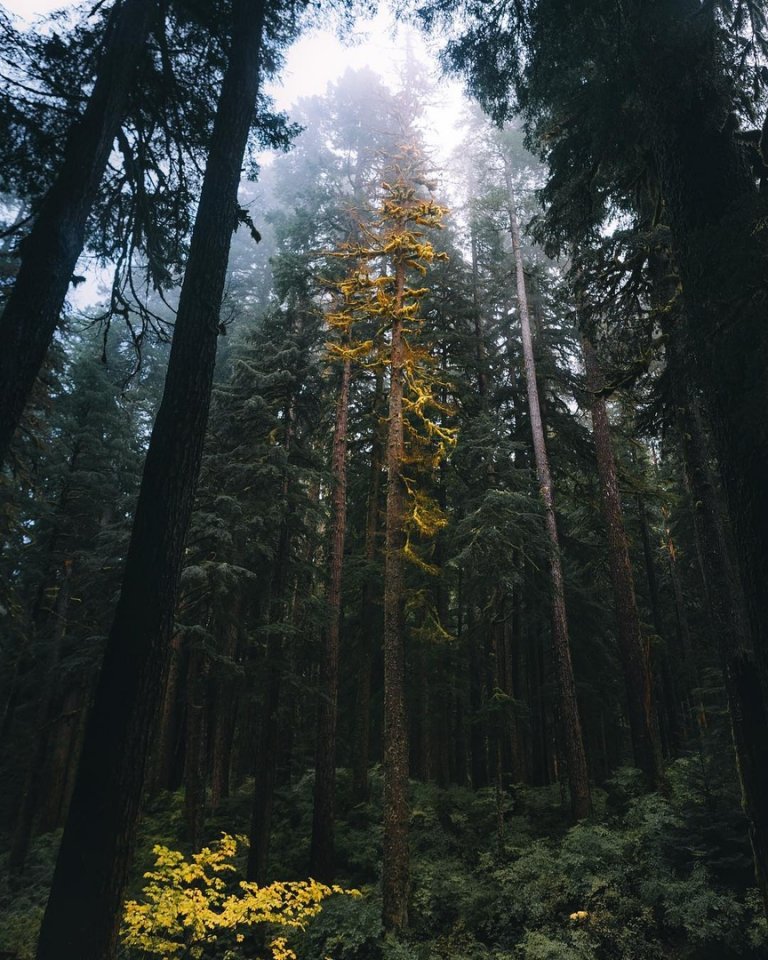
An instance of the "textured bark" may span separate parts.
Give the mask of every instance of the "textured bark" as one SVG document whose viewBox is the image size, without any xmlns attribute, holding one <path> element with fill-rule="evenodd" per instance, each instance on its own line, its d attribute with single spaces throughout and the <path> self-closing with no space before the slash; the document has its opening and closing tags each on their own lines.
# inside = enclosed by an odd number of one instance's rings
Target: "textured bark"
<svg viewBox="0 0 768 960">
<path fill-rule="evenodd" d="M 408 926 L 409 870 L 408 821 L 408 739 L 405 697 L 405 655 L 402 616 L 404 592 L 404 509 L 405 492 L 401 474 L 404 450 L 403 429 L 403 377 L 404 347 L 402 337 L 402 320 L 399 314 L 405 282 L 405 266 L 399 262 L 396 269 L 396 309 L 392 320 L 389 408 L 387 447 L 387 487 L 384 590 L 384 722 L 383 875 L 382 882 L 384 930 L 399 931 Z"/>
<path fill-rule="evenodd" d="M 168 652 L 184 544 L 198 478 L 209 405 L 219 325 L 219 313 L 235 216 L 241 164 L 254 111 L 258 84 L 264 5 L 235 0 L 233 15 L 233 41 L 222 87 L 179 306 L 164 393 L 150 440 L 120 594 L 84 742 L 77 779 L 57 862 L 38 947 L 38 960 L 58 960 L 63 956 L 76 956 L 81 960 L 110 960 L 114 956 L 123 892 L 133 845 L 150 738 L 161 703 L 167 671 Z"/>
<path fill-rule="evenodd" d="M 624 676 L 627 709 L 635 762 L 643 772 L 650 787 L 655 787 L 661 782 L 663 775 L 652 691 L 653 687 L 649 651 L 641 631 L 628 543 L 625 528 L 606 402 L 600 391 L 604 384 L 595 350 L 587 338 L 583 338 L 582 343 L 590 405 L 602 511 L 606 528 L 609 569 L 612 583 L 620 654 Z"/>
<path fill-rule="evenodd" d="M 575 820 L 585 819 L 591 812 L 590 788 L 571 655 L 565 603 L 565 591 L 554 503 L 554 494 L 540 408 L 518 221 L 515 210 L 510 171 L 506 169 L 510 225 L 515 265 L 525 373 L 537 476 L 544 510 L 549 549 L 549 563 L 552 604 L 552 635 L 563 743 L 571 796 L 571 809 Z"/>
<path fill-rule="evenodd" d="M 84 244 L 87 219 L 96 197 L 113 144 L 127 107 L 128 99 L 157 5 L 156 0 L 124 0 L 115 7 L 109 18 L 95 84 L 82 117 L 72 126 L 66 142 L 62 166 L 45 197 L 30 234 L 23 243 L 21 264 L 11 293 L 0 320 L 0 463 L 4 462 L 8 448 L 55 331 L 75 266 Z"/>
<path fill-rule="evenodd" d="M 334 880 L 335 864 L 334 836 L 335 826 L 335 786 L 337 709 L 339 677 L 340 631 L 342 608 L 342 583 L 346 520 L 346 478 L 347 430 L 351 373 L 351 359 L 345 358 L 337 403 L 332 449 L 331 477 L 332 491 L 326 633 L 321 670 L 321 689 L 318 713 L 315 766 L 313 821 L 310 855 L 310 875 L 323 882 L 330 883 Z"/>
</svg>

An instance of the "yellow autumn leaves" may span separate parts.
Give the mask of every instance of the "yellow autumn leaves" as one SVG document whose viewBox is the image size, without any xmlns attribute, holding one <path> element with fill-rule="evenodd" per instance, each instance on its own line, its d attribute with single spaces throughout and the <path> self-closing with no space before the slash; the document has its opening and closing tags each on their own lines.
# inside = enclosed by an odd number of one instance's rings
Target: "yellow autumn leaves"
<svg viewBox="0 0 768 960">
<path fill-rule="evenodd" d="M 456 429 L 449 425 L 455 410 L 445 399 L 450 388 L 439 379 L 436 359 L 419 330 L 422 324 L 421 301 L 430 292 L 428 287 L 408 286 L 405 271 L 415 271 L 420 277 L 426 275 L 428 264 L 447 259 L 447 254 L 436 251 L 422 228 L 440 229 L 447 210 L 430 198 L 420 197 L 404 171 L 401 175 L 382 185 L 384 192 L 375 222 L 369 226 L 359 223 L 357 229 L 364 242 L 342 244 L 327 256 L 349 264 L 345 277 L 327 284 L 335 293 L 335 301 L 325 318 L 335 337 L 327 345 L 328 355 L 337 362 L 350 362 L 366 369 L 388 369 L 391 363 L 387 333 L 397 318 L 402 324 L 403 425 L 406 439 L 402 462 L 403 478 L 408 498 L 405 521 L 405 557 L 424 572 L 435 575 L 440 571 L 429 559 L 435 534 L 448 522 L 442 510 L 425 489 L 456 441 Z M 359 328 L 366 329 L 367 339 L 359 338 Z"/>
<path fill-rule="evenodd" d="M 247 842 L 245 838 L 223 834 L 220 840 L 186 860 L 183 854 L 161 845 L 154 846 L 155 868 L 144 875 L 148 882 L 143 889 L 141 901 L 129 901 L 125 907 L 121 936 L 125 945 L 168 960 L 184 957 L 201 958 L 208 947 L 228 935 L 236 942 L 242 942 L 248 930 L 258 924 L 267 923 L 280 927 L 301 928 L 320 912 L 322 901 L 333 894 L 360 896 L 360 892 L 322 884 L 312 880 L 271 884 L 262 887 L 247 881 L 240 881 L 235 893 L 224 877 L 236 871 L 234 863 L 239 843 Z M 270 943 L 273 960 L 296 960 L 296 955 L 283 936 L 276 936 Z"/>
</svg>

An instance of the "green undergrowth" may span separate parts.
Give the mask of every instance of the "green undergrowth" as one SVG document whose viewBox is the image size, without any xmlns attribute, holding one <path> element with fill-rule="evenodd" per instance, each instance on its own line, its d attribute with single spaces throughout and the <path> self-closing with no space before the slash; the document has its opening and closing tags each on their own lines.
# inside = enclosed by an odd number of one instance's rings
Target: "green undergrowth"
<svg viewBox="0 0 768 960">
<path fill-rule="evenodd" d="M 759 960 L 768 956 L 768 930 L 753 883 L 745 823 L 732 787 L 713 782 L 701 757 L 688 757 L 669 766 L 666 796 L 642 793 L 635 770 L 622 770 L 597 795 L 593 819 L 567 829 L 560 793 L 556 788 L 511 787 L 500 796 L 492 789 L 477 791 L 412 784 L 412 882 L 409 936 L 399 941 L 383 937 L 380 920 L 381 777 L 372 775 L 370 803 L 353 806 L 346 771 L 339 773 L 338 883 L 363 889 L 363 898 L 331 897 L 304 931 L 291 932 L 287 942 L 301 960 L 670 960 Z M 25 889 L 11 889 L 4 879 L 0 899 L 0 948 L 24 960 L 33 957 L 34 931 L 40 917 L 55 852 L 55 837 L 41 837 L 35 842 Z M 311 818 L 312 778 L 308 775 L 277 790 L 272 849 L 272 875 L 279 880 L 306 879 Z M 182 796 L 174 794 L 157 797 L 147 805 L 129 896 L 140 897 L 143 872 L 151 867 L 153 845 L 159 843 L 184 851 Z M 207 823 L 210 840 L 225 832 L 246 833 L 250 810 L 250 785 L 245 783 Z M 223 960 L 225 953 L 212 948 L 204 956 Z M 125 960 L 142 960 L 138 954 L 124 951 Z"/>
</svg>

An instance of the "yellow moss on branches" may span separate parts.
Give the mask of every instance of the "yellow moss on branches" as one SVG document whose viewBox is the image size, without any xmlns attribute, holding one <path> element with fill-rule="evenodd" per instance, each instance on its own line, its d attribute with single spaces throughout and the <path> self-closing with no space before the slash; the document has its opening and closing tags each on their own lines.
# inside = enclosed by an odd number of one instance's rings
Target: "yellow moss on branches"
<svg viewBox="0 0 768 960">
<path fill-rule="evenodd" d="M 236 871 L 234 863 L 239 843 L 247 843 L 246 838 L 223 834 L 220 840 L 186 860 L 183 854 L 161 845 L 154 846 L 155 868 L 143 875 L 148 882 L 142 892 L 142 899 L 129 901 L 125 906 L 121 936 L 125 945 L 168 960 L 184 957 L 202 958 L 207 947 L 226 937 L 240 943 L 249 929 L 258 924 L 267 923 L 280 927 L 302 928 L 320 912 L 322 901 L 334 893 L 360 896 L 359 891 L 321 884 L 313 880 L 272 884 L 262 887 L 247 881 L 239 881 L 235 893 L 225 878 Z M 270 943 L 273 960 L 296 960 L 296 955 L 283 936 L 276 936 Z"/>
<path fill-rule="evenodd" d="M 418 282 L 428 273 L 428 265 L 449 259 L 445 253 L 436 251 L 425 231 L 441 229 L 446 210 L 429 197 L 420 196 L 415 185 L 427 185 L 419 169 L 423 162 L 417 148 L 402 147 L 402 156 L 396 158 L 397 176 L 382 184 L 384 193 L 375 223 L 371 225 L 358 224 L 358 232 L 365 242 L 343 244 L 328 255 L 347 262 L 349 272 L 341 279 L 327 284 L 336 291 L 333 306 L 325 315 L 333 338 L 327 345 L 328 354 L 334 361 L 349 361 L 364 368 L 390 369 L 391 361 L 388 332 L 397 320 L 402 330 L 403 425 L 405 437 L 402 465 L 409 475 L 403 477 L 407 493 L 404 554 L 407 560 L 428 575 L 438 575 L 440 570 L 431 560 L 436 535 L 447 523 L 447 517 L 426 490 L 434 484 L 434 475 L 456 442 L 457 430 L 449 424 L 456 410 L 447 399 L 451 387 L 439 377 L 437 360 L 424 340 L 420 304 L 430 291 L 427 286 L 408 285 L 415 273 Z M 363 340 L 358 333 L 361 323 L 369 336 Z"/>
</svg>

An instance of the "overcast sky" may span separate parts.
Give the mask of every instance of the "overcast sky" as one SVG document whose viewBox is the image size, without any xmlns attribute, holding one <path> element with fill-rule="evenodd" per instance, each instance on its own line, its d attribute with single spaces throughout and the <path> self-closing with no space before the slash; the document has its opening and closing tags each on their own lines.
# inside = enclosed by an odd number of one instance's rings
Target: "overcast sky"
<svg viewBox="0 0 768 960">
<path fill-rule="evenodd" d="M 287 51 L 285 68 L 278 83 L 270 85 L 268 91 L 274 98 L 278 107 L 287 111 L 299 97 L 324 93 L 328 83 L 338 79 L 347 67 L 359 68 L 368 65 L 385 79 L 396 76 L 404 56 L 405 30 L 397 28 L 387 3 L 382 3 L 375 18 L 359 22 L 349 44 L 343 43 L 329 30 L 309 30 Z M 456 144 L 458 137 L 452 122 L 460 111 L 462 100 L 458 84 L 443 79 L 439 81 L 440 99 L 430 110 L 430 125 L 435 128 L 429 139 L 442 156 Z M 69 4 L 60 0 L 0 0 L 5 7 L 28 22 Z M 414 36 L 414 45 L 420 59 L 428 59 L 433 69 L 434 77 L 438 82 L 437 63 L 422 43 Z"/>
<path fill-rule="evenodd" d="M 347 68 L 369 67 L 396 86 L 400 66 L 405 60 L 405 40 L 407 28 L 397 26 L 386 2 L 382 3 L 375 18 L 358 22 L 349 43 L 342 43 L 331 30 L 309 30 L 286 52 L 285 67 L 278 82 L 265 89 L 274 99 L 278 108 L 290 112 L 290 108 L 300 97 L 324 94 L 329 83 L 338 79 Z M 437 168 L 444 165 L 461 137 L 456 125 L 461 118 L 463 99 L 459 85 L 440 78 L 437 63 L 418 34 L 412 34 L 412 46 L 419 60 L 426 61 L 431 67 L 437 93 L 432 95 L 423 132 Z M 71 5 L 61 0 L 0 0 L 0 5 L 30 23 L 54 10 Z M 97 282 L 93 280 L 70 292 L 70 298 L 80 309 L 94 300 Z M 449 181 L 442 177 L 441 199 L 453 206 L 455 202 Z"/>
</svg>

